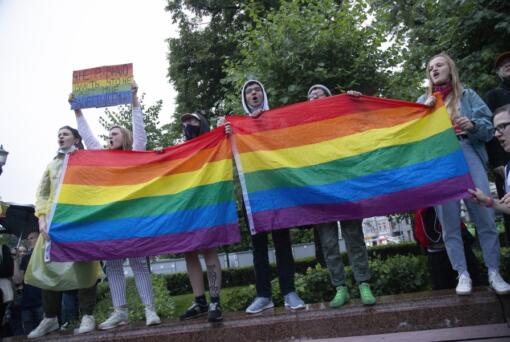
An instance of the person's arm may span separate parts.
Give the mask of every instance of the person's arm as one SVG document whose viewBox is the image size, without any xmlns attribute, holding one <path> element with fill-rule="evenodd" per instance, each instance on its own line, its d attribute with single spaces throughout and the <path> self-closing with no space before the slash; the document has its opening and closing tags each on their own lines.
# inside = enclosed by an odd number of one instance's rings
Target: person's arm
<svg viewBox="0 0 510 342">
<path fill-rule="evenodd" d="M 36 193 L 35 211 L 35 215 L 39 220 L 39 230 L 46 240 L 49 240 L 46 217 L 50 211 L 51 203 L 50 204 L 49 199 L 51 192 L 51 183 L 50 166 L 48 166 L 45 171 L 42 178 Z"/>
<path fill-rule="evenodd" d="M 102 149 L 102 145 L 100 143 L 94 135 L 85 117 L 80 109 L 76 109 L 74 110 L 77 123 L 77 128 L 80 134 L 87 149 Z M 71 104 L 75 96 L 71 93 L 68 100 Z"/>
<path fill-rule="evenodd" d="M 147 139 L 147 135 L 145 129 L 143 119 L 143 113 L 137 95 L 138 87 L 135 81 L 133 81 L 132 86 L 132 116 L 133 138 L 133 151 L 142 151 L 146 150 Z"/>
<path fill-rule="evenodd" d="M 486 142 L 490 141 L 493 136 L 492 113 L 488 107 L 485 103 L 476 92 L 470 89 L 467 89 L 464 96 L 466 96 L 469 103 L 472 116 L 469 119 L 473 126 L 466 130 L 470 138 L 480 140 Z"/>
<path fill-rule="evenodd" d="M 496 199 L 491 196 L 484 194 L 480 189 L 476 188 L 467 190 L 472 194 L 472 198 L 475 203 L 482 206 L 491 207 L 505 214 L 510 214 L 510 205 L 509 201 L 510 195 L 508 199 L 505 199 L 506 195 L 501 199 Z"/>
</svg>

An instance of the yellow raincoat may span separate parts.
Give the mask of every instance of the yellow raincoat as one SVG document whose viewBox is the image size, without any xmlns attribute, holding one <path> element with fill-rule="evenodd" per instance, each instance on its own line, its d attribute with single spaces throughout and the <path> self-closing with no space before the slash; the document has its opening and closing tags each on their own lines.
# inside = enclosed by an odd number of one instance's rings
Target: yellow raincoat
<svg viewBox="0 0 510 342">
<path fill-rule="evenodd" d="M 45 241 L 42 235 L 40 235 L 34 249 L 25 274 L 25 283 L 47 290 L 58 291 L 64 291 L 76 289 L 91 288 L 102 276 L 102 271 L 99 261 L 87 262 L 50 262 L 46 263 L 44 260 L 44 249 Z M 63 170 L 63 165 L 65 154 L 60 152 L 48 165 L 44 173 L 36 194 L 35 216 L 40 217 L 49 215 L 54 201 L 61 174 Z"/>
</svg>

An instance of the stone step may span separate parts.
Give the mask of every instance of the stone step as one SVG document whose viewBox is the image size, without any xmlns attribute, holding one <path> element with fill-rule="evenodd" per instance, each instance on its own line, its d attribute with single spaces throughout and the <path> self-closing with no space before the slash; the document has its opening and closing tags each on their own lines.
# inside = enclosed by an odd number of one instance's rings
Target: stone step
<svg viewBox="0 0 510 342">
<path fill-rule="evenodd" d="M 159 326 L 146 328 L 142 322 L 134 322 L 126 326 L 104 332 L 98 331 L 84 335 L 74 336 L 70 332 L 53 333 L 42 338 L 45 342 L 56 341 L 205 341 L 251 341 L 305 339 L 319 339 L 383 334 L 495 324 L 501 324 L 507 322 L 510 311 L 510 296 L 498 296 L 484 287 L 475 289 L 471 296 L 456 296 L 452 290 L 435 291 L 379 297 L 377 305 L 370 307 L 363 307 L 357 299 L 339 309 L 329 309 L 326 304 L 310 304 L 305 310 L 292 311 L 281 308 L 270 309 L 255 315 L 240 313 L 226 314 L 224 323 L 210 324 L 203 319 L 184 322 L 166 320 Z M 14 341 L 19 339 L 4 339 Z"/>
</svg>

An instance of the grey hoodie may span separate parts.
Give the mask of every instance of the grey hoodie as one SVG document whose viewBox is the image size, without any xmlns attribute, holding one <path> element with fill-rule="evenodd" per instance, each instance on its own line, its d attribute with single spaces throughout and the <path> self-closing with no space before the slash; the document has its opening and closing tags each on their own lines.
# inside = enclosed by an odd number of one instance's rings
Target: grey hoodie
<svg viewBox="0 0 510 342">
<path fill-rule="evenodd" d="M 269 110 L 269 108 L 267 96 L 265 89 L 261 82 L 260 82 L 256 80 L 248 80 L 243 86 L 241 90 L 241 99 L 243 107 L 245 113 L 251 116 L 251 113 L 256 110 L 259 109 L 265 110 Z M 249 83 L 256 83 L 261 87 L 263 94 L 264 98 L 262 103 L 260 107 L 256 108 L 250 108 L 246 102 L 245 99 L 245 89 Z"/>
</svg>

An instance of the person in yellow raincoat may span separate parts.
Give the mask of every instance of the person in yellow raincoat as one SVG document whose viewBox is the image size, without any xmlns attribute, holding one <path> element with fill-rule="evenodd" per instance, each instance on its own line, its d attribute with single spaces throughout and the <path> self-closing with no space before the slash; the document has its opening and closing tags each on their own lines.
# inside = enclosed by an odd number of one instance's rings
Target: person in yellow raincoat
<svg viewBox="0 0 510 342">
<path fill-rule="evenodd" d="M 48 165 L 44 173 L 36 194 L 36 203 L 35 214 L 39 220 L 40 235 L 35 247 L 25 275 L 25 283 L 42 288 L 42 302 L 44 314 L 44 318 L 35 330 L 29 333 L 28 338 L 37 338 L 59 329 L 58 316 L 61 306 L 62 291 L 78 289 L 79 305 L 82 316 L 81 324 L 75 333 L 85 333 L 95 330 L 95 321 L 93 315 L 96 299 L 96 284 L 101 275 L 101 269 L 98 261 L 90 262 L 44 262 L 44 243 L 50 239 L 48 233 L 48 220 L 63 170 L 64 159 L 67 154 L 83 148 L 81 136 L 76 129 L 65 125 L 58 132 L 58 140 L 59 148 L 56 156 Z"/>
</svg>

